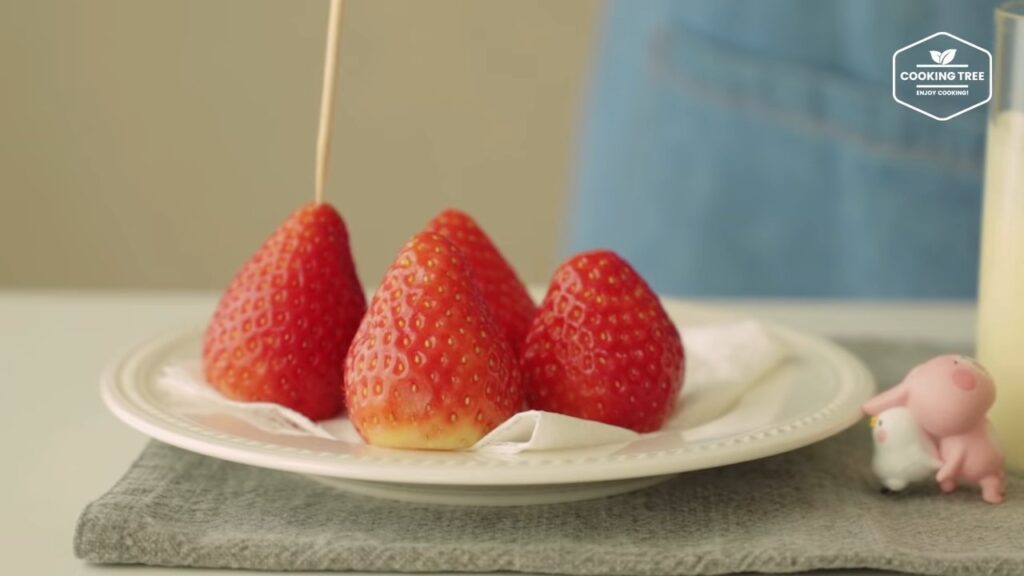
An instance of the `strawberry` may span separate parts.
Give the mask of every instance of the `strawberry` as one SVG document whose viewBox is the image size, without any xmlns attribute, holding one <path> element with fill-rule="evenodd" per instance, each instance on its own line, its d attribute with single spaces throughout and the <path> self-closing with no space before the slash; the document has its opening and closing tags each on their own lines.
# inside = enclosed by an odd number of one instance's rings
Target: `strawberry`
<svg viewBox="0 0 1024 576">
<path fill-rule="evenodd" d="M 413 237 L 401 250 L 371 302 L 368 312 L 360 325 L 346 360 L 346 399 L 350 419 L 367 443 L 386 447 L 424 449 L 459 449 L 468 447 L 522 408 L 522 377 L 513 352 L 471 278 L 460 250 L 442 236 L 425 231 Z"/>
<path fill-rule="evenodd" d="M 523 349 L 522 364 L 529 407 L 602 422 L 644 432 L 658 430 L 671 413 L 682 384 L 684 357 L 680 335 L 653 291 L 626 261 L 612 251 L 592 251 L 575 256 L 560 266 L 532 324 Z"/>
<path fill-rule="evenodd" d="M 426 231 L 435 232 L 445 237 L 461 250 L 472 275 L 484 299 L 514 350 L 518 351 L 523 342 L 536 308 L 524 285 L 514 270 L 488 236 L 468 214 L 450 209 L 442 212 L 427 224 Z"/>
<path fill-rule="evenodd" d="M 336 415 L 343 407 L 343 363 L 348 346 L 366 309 L 365 297 L 352 260 L 347 230 L 339 214 L 327 203 L 307 205 L 294 212 L 266 241 L 236 275 L 223 295 L 207 328 L 203 344 L 203 362 L 206 379 L 225 396 L 236 400 L 275 402 L 293 409 L 312 419 L 322 419 Z"/>
</svg>

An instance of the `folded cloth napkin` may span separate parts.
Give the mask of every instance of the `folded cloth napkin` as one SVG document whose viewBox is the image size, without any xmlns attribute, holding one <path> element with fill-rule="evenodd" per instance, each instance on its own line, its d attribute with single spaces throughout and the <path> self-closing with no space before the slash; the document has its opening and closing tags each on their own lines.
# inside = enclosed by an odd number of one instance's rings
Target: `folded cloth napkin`
<svg viewBox="0 0 1024 576">
<path fill-rule="evenodd" d="M 689 429 L 711 420 L 730 409 L 745 392 L 786 358 L 786 349 L 764 326 L 750 321 L 685 328 L 682 333 L 686 355 L 685 385 L 679 397 L 675 414 L 662 429 Z M 221 395 L 204 380 L 199 366 L 194 364 L 168 365 L 156 386 L 164 402 L 185 414 L 231 414 L 262 430 L 278 434 L 307 435 L 350 442 L 362 442 L 351 423 L 345 416 L 317 423 L 288 408 L 273 403 L 247 403 L 230 400 Z M 630 440 L 640 435 L 628 429 L 543 411 L 527 411 L 514 416 L 475 444 L 470 450 L 507 454 L 530 451 L 578 448 L 615 444 Z"/>
<path fill-rule="evenodd" d="M 871 443 L 867 426 L 860 425 L 821 443 L 767 459 L 681 475 L 649 489 L 610 498 L 565 504 L 509 508 L 427 506 L 381 500 L 344 493 L 297 475 L 236 464 L 187 452 L 153 441 L 116 486 L 85 509 L 79 521 L 74 544 L 77 555 L 89 562 L 248 569 L 404 572 L 515 572 L 584 575 L 706 575 L 745 572 L 773 573 L 821 569 L 870 568 L 939 576 L 1024 575 L 1024 477 L 1009 474 L 1006 503 L 995 507 L 983 503 L 977 493 L 966 488 L 947 497 L 930 485 L 895 496 L 881 494 L 870 473 Z M 910 365 L 949 350 L 922 344 L 864 341 L 846 344 L 868 364 L 881 384 L 896 383 Z"/>
</svg>

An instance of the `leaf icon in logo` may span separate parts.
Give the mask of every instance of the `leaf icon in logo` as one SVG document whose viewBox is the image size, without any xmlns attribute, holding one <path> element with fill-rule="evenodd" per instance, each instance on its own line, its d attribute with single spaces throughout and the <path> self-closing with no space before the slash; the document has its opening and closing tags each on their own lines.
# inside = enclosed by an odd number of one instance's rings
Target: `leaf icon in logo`
<svg viewBox="0 0 1024 576">
<path fill-rule="evenodd" d="M 941 64 L 948 64 L 953 61 L 956 54 L 956 49 L 951 48 L 941 53 Z"/>
<path fill-rule="evenodd" d="M 930 53 L 932 60 L 937 64 L 942 64 L 942 59 L 943 53 L 935 50 L 931 50 Z"/>
</svg>

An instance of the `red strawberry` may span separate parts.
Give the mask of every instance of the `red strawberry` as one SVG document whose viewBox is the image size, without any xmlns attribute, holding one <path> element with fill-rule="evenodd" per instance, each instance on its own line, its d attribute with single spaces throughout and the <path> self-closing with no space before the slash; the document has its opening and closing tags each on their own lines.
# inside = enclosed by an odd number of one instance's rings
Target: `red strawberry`
<svg viewBox="0 0 1024 576">
<path fill-rule="evenodd" d="M 522 360 L 528 403 L 531 407 L 597 421 L 645 432 L 658 430 L 671 413 L 682 384 L 684 357 L 679 333 L 651 289 L 627 262 L 611 251 L 594 251 L 576 255 L 559 268 L 532 324 L 525 343 Z"/>
<path fill-rule="evenodd" d="M 469 273 L 458 248 L 439 235 L 423 231 L 405 245 L 386 274 L 355 337 L 346 360 L 346 402 L 352 422 L 366 441 L 377 446 L 425 449 L 459 449 L 468 447 L 522 408 L 522 380 L 514 353 L 496 324 Z"/>
<path fill-rule="evenodd" d="M 277 229 L 242 268 L 225 291 L 206 331 L 203 346 L 203 361 L 206 379 L 224 395 L 237 400 L 275 402 L 293 409 L 312 419 L 322 419 L 336 415 L 343 407 L 343 362 L 349 344 L 366 309 L 365 298 L 352 259 L 347 231 L 339 214 L 328 203 L 306 205 L 295 212 Z"/>
<path fill-rule="evenodd" d="M 460 249 L 484 299 L 514 350 L 520 349 L 536 308 L 526 289 L 514 270 L 491 240 L 470 216 L 460 211 L 450 209 L 440 213 L 427 224 L 426 231 L 435 232 L 445 237 Z"/>
</svg>

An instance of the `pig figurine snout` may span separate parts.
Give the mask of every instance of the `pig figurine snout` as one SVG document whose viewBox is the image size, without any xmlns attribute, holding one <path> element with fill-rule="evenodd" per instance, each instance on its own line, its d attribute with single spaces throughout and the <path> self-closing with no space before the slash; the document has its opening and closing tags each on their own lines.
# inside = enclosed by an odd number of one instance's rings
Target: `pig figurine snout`
<svg viewBox="0 0 1024 576">
<path fill-rule="evenodd" d="M 953 371 L 952 377 L 953 383 L 962 390 L 969 391 L 974 390 L 977 386 L 978 378 L 973 370 L 963 368 L 959 368 Z"/>
</svg>

